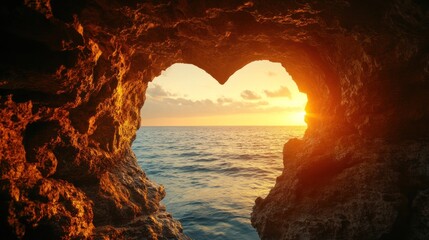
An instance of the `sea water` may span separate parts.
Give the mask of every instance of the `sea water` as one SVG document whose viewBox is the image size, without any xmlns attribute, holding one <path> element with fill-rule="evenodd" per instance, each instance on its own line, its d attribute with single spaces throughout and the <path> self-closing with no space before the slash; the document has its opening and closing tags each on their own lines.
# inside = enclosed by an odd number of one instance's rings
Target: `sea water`
<svg viewBox="0 0 429 240">
<path fill-rule="evenodd" d="M 280 175 L 283 169 L 282 156 L 283 145 L 288 139 L 303 137 L 306 127 L 263 127 L 259 126 L 225 127 L 215 127 L 142 127 L 137 133 L 137 137 L 132 146 L 140 165 L 150 179 L 165 186 L 167 194 L 163 202 L 171 214 L 182 223 L 185 233 L 193 239 L 258 239 L 258 235 L 250 223 L 250 216 L 256 197 L 265 197 L 274 185 L 276 177 Z"/>
</svg>

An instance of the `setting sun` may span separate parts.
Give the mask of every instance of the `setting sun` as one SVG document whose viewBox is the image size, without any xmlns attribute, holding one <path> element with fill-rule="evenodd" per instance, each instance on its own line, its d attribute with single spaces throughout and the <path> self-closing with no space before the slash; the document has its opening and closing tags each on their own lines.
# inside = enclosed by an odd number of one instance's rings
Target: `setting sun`
<svg viewBox="0 0 429 240">
<path fill-rule="evenodd" d="M 192 65 L 186 64 L 174 64 L 150 83 L 147 92 L 147 99 L 142 110 L 142 126 L 195 126 L 208 125 L 212 126 L 239 125 L 259 125 L 270 126 L 274 125 L 305 126 L 306 124 L 304 120 L 307 98 L 306 94 L 299 92 L 298 88 L 290 76 L 280 64 L 267 61 L 257 61 L 251 63 L 234 73 L 224 85 L 220 85 L 217 81 L 204 71 Z"/>
</svg>

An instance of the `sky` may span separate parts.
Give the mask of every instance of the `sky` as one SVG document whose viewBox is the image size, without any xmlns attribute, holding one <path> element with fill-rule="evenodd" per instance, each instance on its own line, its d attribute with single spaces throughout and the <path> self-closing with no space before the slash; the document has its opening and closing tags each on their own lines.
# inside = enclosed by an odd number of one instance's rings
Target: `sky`
<svg viewBox="0 0 429 240">
<path fill-rule="evenodd" d="M 187 64 L 175 64 L 164 71 L 150 83 L 146 93 L 146 101 L 141 111 L 142 119 L 141 126 L 283 126 L 288 125 L 292 126 L 305 125 L 304 118 L 307 99 L 306 94 L 300 93 L 295 83 L 280 63 L 275 63 L 267 61 L 255 61 L 247 65 L 233 74 L 224 85 L 219 84 L 216 80 L 203 70 L 193 65 Z"/>
</svg>

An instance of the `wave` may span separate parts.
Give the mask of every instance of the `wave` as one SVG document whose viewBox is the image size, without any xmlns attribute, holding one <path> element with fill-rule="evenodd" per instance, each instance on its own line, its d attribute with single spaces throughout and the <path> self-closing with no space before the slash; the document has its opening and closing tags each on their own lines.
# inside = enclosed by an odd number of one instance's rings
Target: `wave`
<svg viewBox="0 0 429 240">
<path fill-rule="evenodd" d="M 138 164 L 144 169 L 148 177 L 165 186 L 167 194 L 163 201 L 174 217 L 180 220 L 184 228 L 185 233 L 194 239 L 259 239 L 257 234 L 250 224 L 250 213 L 256 197 L 266 195 L 283 171 L 283 164 L 282 155 L 283 145 L 290 136 L 296 137 L 306 129 L 275 127 L 194 127 L 190 128 L 172 127 L 167 128 L 159 127 L 157 128 L 143 128 L 138 131 L 136 139 L 132 147 L 138 160 Z"/>
</svg>

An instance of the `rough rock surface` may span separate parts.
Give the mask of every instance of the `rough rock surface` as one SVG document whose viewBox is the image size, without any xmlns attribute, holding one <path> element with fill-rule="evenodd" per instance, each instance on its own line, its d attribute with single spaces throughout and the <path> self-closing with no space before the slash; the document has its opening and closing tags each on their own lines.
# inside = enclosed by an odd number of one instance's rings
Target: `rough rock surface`
<svg viewBox="0 0 429 240">
<path fill-rule="evenodd" d="M 262 239 L 429 239 L 429 47 L 429 4 L 423 0 L 360 1 L 356 0 L 299 1 L 253 0 L 193 1 L 189 0 L 127 1 L 81 0 L 5 0 L 0 7 L 1 26 L 0 103 L 0 232 L 2 238 L 49 239 L 78 239 L 85 238 L 108 239 L 186 239 L 180 224 L 169 215 L 160 203 L 165 194 L 164 188 L 148 180 L 137 164 L 130 147 L 140 123 L 139 111 L 143 104 L 147 84 L 164 69 L 177 62 L 190 63 L 200 67 L 223 83 L 236 71 L 251 61 L 264 59 L 282 63 L 308 97 L 307 114 L 308 129 L 304 138 L 288 141 L 284 151 L 284 171 L 267 197 L 257 199 L 252 216 L 252 222 Z"/>
</svg>

